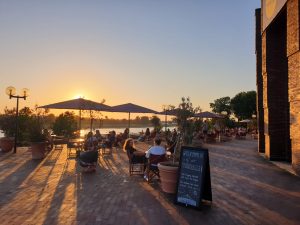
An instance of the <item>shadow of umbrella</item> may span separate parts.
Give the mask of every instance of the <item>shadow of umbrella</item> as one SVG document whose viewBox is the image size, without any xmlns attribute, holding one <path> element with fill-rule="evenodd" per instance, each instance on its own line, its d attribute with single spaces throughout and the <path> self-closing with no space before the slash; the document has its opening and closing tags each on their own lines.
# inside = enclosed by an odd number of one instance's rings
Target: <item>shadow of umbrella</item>
<svg viewBox="0 0 300 225">
<path fill-rule="evenodd" d="M 110 110 L 107 111 L 114 112 L 121 112 L 128 113 L 129 117 L 128 122 L 128 128 L 130 131 L 130 114 L 133 113 L 147 113 L 160 114 L 157 111 L 141 106 L 131 103 L 125 103 L 127 104 L 115 105 L 117 106 L 112 106 Z"/>
<path fill-rule="evenodd" d="M 77 98 L 79 99 L 74 99 L 56 103 L 45 105 L 39 107 L 37 108 L 54 109 L 68 109 L 79 110 L 79 130 L 81 130 L 81 111 L 84 110 L 106 111 L 110 111 L 111 107 L 102 103 L 100 103 L 85 99 L 81 98 Z"/>
</svg>

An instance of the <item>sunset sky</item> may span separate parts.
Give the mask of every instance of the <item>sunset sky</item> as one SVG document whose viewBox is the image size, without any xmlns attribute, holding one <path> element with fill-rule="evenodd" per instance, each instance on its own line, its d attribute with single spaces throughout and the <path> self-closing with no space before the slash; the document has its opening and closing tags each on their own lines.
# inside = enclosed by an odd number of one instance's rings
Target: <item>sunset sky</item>
<svg viewBox="0 0 300 225">
<path fill-rule="evenodd" d="M 226 96 L 232 97 L 240 91 L 256 90 L 255 77 L 255 8 L 260 8 L 260 0 L 241 1 L 237 0 L 198 1 L 186 0 L 83 0 L 79 1 L 55 0 L 48 1 L 18 0 L 0 0 L 0 25 L 1 29 L 0 42 L 0 107 L 1 113 L 5 106 L 14 107 L 17 101 L 9 99 L 5 92 L 6 86 L 14 86 L 18 91 L 25 87 L 30 89 L 30 96 L 26 101 L 20 100 L 20 107 L 47 104 L 71 99 L 80 96 L 96 101 L 106 100 L 105 104 L 114 105 L 130 102 L 161 111 L 164 104 L 178 105 L 182 96 L 189 96 L 194 106 L 199 106 L 204 110 L 210 110 L 209 103 L 218 98 Z M 121 114 L 126 118 L 127 114 Z"/>
</svg>

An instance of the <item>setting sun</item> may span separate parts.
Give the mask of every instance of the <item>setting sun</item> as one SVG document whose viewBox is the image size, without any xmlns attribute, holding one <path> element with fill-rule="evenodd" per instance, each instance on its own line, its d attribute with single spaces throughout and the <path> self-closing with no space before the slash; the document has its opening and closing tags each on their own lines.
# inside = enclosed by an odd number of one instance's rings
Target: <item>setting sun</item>
<svg viewBox="0 0 300 225">
<path fill-rule="evenodd" d="M 75 98 L 73 99 L 84 98 L 86 97 L 82 94 L 77 94 L 73 97 Z"/>
</svg>

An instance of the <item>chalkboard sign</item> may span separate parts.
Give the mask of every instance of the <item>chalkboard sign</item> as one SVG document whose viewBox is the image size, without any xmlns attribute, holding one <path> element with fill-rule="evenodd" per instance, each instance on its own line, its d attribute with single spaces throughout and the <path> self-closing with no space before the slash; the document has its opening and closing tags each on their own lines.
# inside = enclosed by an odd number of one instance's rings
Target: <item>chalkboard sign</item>
<svg viewBox="0 0 300 225">
<path fill-rule="evenodd" d="M 177 185 L 177 189 L 175 202 L 178 204 L 182 204 L 186 206 L 196 207 L 199 208 L 201 204 L 202 199 L 212 201 L 211 186 L 208 151 L 207 149 L 197 148 L 192 147 L 182 146 L 181 151 L 181 155 L 179 167 L 179 173 Z"/>
</svg>

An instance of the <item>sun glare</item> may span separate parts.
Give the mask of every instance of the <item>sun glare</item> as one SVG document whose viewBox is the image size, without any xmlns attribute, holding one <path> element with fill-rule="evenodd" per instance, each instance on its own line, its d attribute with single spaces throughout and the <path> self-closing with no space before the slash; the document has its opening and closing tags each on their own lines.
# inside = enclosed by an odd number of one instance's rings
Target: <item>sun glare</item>
<svg viewBox="0 0 300 225">
<path fill-rule="evenodd" d="M 82 94 L 77 94 L 73 97 L 75 98 L 73 99 L 84 98 L 86 97 Z"/>
</svg>

